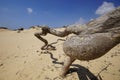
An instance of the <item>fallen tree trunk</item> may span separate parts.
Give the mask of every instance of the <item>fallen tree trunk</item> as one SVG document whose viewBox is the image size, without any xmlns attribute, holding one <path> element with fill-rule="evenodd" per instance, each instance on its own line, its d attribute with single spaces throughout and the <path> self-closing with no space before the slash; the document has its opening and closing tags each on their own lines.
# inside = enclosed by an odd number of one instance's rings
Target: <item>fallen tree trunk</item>
<svg viewBox="0 0 120 80">
<path fill-rule="evenodd" d="M 64 31 L 58 31 L 54 29 L 47 27 L 42 27 L 42 33 L 36 33 L 35 36 L 44 42 L 45 42 L 45 46 L 49 44 L 48 43 L 47 40 L 42 39 L 40 36 L 41 35 L 47 35 L 47 33 L 53 34 L 53 35 L 61 37 L 64 37 L 72 33 L 76 34 L 76 36 L 73 36 L 67 39 L 63 44 L 63 50 L 66 55 L 66 56 L 61 72 L 60 76 L 65 77 L 69 69 L 69 68 L 73 62 L 77 59 L 78 60 L 82 60 L 87 61 L 95 59 L 100 57 L 107 53 L 110 50 L 118 44 L 120 43 L 120 7 L 116 9 L 107 14 L 104 15 L 96 19 L 81 27 L 81 26 L 66 27 Z"/>
<path fill-rule="evenodd" d="M 120 33 L 120 7 L 119 7 L 114 10 L 104 15 L 102 15 L 102 16 L 95 19 L 84 25 L 76 26 L 75 25 L 70 27 L 68 26 L 64 28 L 66 29 L 62 31 L 58 31 L 52 28 L 47 27 L 49 26 L 41 27 L 42 29 L 42 33 L 35 33 L 35 36 L 44 42 L 46 44 L 43 46 L 47 46 L 48 43 L 47 40 L 41 39 L 43 38 L 39 36 L 41 35 L 45 35 L 43 36 L 47 35 L 47 33 L 60 37 L 64 37 L 68 35 L 74 33 L 72 34 L 81 35 L 92 34 L 96 33 L 100 33 L 113 32 Z"/>
</svg>

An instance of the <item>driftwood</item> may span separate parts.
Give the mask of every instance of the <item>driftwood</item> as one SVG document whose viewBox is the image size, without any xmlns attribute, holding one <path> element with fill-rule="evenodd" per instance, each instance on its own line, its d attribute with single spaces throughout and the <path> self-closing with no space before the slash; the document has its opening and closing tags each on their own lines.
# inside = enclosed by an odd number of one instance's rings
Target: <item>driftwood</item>
<svg viewBox="0 0 120 80">
<path fill-rule="evenodd" d="M 100 17 L 95 19 L 84 25 L 78 26 L 80 27 L 75 26 L 69 27 L 69 26 L 64 28 L 66 29 L 63 31 L 58 31 L 54 29 L 50 28 L 46 26 L 47 27 L 42 27 L 42 33 L 35 33 L 35 36 L 41 40 L 45 43 L 44 47 L 48 45 L 48 41 L 42 38 L 41 39 L 41 35 L 47 35 L 48 33 L 59 37 L 64 37 L 72 33 L 77 35 L 75 36 L 73 36 L 67 39 L 63 44 L 63 49 L 65 53 L 67 56 L 64 62 L 63 68 L 62 69 L 61 76 L 65 76 L 68 70 L 70 65 L 77 59 L 82 60 L 90 60 L 98 58 L 102 56 L 108 52 L 111 49 L 119 43 L 120 43 L 120 7 L 119 7 L 114 10 Z"/>
</svg>

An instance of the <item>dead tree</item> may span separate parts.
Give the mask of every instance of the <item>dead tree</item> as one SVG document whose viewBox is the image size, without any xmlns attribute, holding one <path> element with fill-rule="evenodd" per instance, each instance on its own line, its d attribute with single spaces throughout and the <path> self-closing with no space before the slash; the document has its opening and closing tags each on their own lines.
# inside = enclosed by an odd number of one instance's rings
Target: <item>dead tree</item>
<svg viewBox="0 0 120 80">
<path fill-rule="evenodd" d="M 63 44 L 63 49 L 65 53 L 67 56 L 64 62 L 63 68 L 62 69 L 61 76 L 65 76 L 70 66 L 76 59 L 81 60 L 85 60 L 87 61 L 95 59 L 100 57 L 107 53 L 107 52 L 119 43 L 120 43 L 120 7 L 119 7 L 114 10 L 100 17 L 95 19 L 84 25 L 81 25 L 85 27 L 78 26 L 80 27 L 72 26 L 74 27 L 66 27 L 64 31 L 58 31 L 54 29 L 47 27 L 42 27 L 42 33 L 35 33 L 35 36 L 44 42 L 45 42 L 46 46 L 48 44 L 47 40 L 45 40 L 41 39 L 40 35 L 47 35 L 47 33 L 52 34 L 59 37 L 64 37 L 72 33 L 76 34 L 76 36 L 73 36 L 67 39 Z"/>
</svg>

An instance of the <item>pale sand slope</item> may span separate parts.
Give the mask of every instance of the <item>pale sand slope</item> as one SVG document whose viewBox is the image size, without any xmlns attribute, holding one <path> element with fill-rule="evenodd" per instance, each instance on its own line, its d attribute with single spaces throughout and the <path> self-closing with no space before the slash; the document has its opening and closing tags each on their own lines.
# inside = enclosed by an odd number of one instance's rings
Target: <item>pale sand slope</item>
<svg viewBox="0 0 120 80">
<path fill-rule="evenodd" d="M 44 43 L 37 39 L 34 35 L 34 33 L 40 31 L 40 30 L 31 29 L 22 31 L 21 33 L 17 33 L 17 31 L 2 30 L 1 28 L 0 33 L 0 80 L 91 80 L 86 78 L 91 77 L 90 77 L 94 75 L 97 76 L 99 72 L 100 74 L 101 80 L 120 80 L 120 45 L 116 46 L 115 48 L 110 51 L 105 55 L 98 59 L 90 61 L 89 62 L 76 60 L 73 64 L 77 64 L 75 65 L 79 67 L 71 66 L 71 67 L 73 71 L 73 73 L 67 75 L 67 77 L 63 79 L 60 78 L 59 75 L 62 65 L 53 63 L 52 61 L 54 61 L 56 57 L 58 60 L 58 62 L 63 62 L 65 57 L 65 55 L 62 49 L 62 45 L 63 41 L 60 41 L 56 44 L 54 44 L 57 50 L 55 51 L 50 51 L 51 53 L 47 54 L 41 53 L 41 47 Z M 43 38 L 45 38 L 49 40 L 49 43 L 55 42 L 59 37 L 58 37 L 48 34 L 48 35 Z M 53 54 L 52 58 L 51 58 L 50 54 Z"/>
</svg>

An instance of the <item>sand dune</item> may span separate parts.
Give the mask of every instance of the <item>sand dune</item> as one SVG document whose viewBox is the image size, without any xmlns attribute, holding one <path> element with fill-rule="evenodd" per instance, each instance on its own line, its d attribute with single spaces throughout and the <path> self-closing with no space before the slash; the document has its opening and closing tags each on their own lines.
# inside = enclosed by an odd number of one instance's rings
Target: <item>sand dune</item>
<svg viewBox="0 0 120 80">
<path fill-rule="evenodd" d="M 90 61 L 89 62 L 76 60 L 71 67 L 71 72 L 63 79 L 59 77 L 59 75 L 62 65 L 63 60 L 64 62 L 65 55 L 62 49 L 62 45 L 63 41 L 60 41 L 56 44 L 54 44 L 57 50 L 53 51 L 43 51 L 40 49 L 41 47 L 44 43 L 37 39 L 34 35 L 35 32 L 39 32 L 42 30 L 38 29 L 34 29 L 24 30 L 19 33 L 17 31 L 13 31 L 4 29 L 0 29 L 0 80 L 92 80 L 94 77 L 94 80 L 120 80 L 120 44 L 115 47 L 106 54 L 103 56 L 101 58 Z M 48 35 L 43 37 L 50 41 L 48 42 L 51 43 L 56 41 L 61 37 L 58 37 L 48 34 Z M 45 53 L 40 53 L 42 52 L 47 52 Z"/>
</svg>

